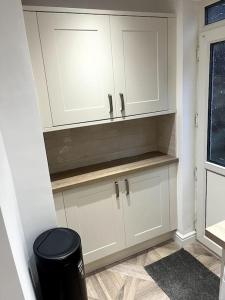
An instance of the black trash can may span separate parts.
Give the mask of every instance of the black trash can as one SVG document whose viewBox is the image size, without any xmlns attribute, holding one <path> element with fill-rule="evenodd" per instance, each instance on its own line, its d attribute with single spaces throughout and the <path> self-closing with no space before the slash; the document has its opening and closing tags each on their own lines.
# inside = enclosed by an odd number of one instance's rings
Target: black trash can
<svg viewBox="0 0 225 300">
<path fill-rule="evenodd" d="M 35 240 L 33 248 L 35 256 L 42 294 L 43 300 L 88 300 L 87 295 L 83 260 L 81 242 L 80 236 L 73 230 L 65 228 L 54 228 L 43 233 Z"/>
</svg>

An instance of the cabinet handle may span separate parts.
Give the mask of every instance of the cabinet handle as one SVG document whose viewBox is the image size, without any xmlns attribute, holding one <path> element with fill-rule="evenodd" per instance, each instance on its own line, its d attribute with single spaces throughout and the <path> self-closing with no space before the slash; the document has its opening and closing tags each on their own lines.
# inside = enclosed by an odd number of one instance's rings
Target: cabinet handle
<svg viewBox="0 0 225 300">
<path fill-rule="evenodd" d="M 121 103 L 121 112 L 124 112 L 125 110 L 125 104 L 124 97 L 123 93 L 118 94 L 120 95 Z"/>
<path fill-rule="evenodd" d="M 119 186 L 118 182 L 115 182 L 116 198 L 119 198 Z"/>
<path fill-rule="evenodd" d="M 129 183 L 128 179 L 125 179 L 126 191 L 126 195 L 128 196 L 130 194 Z"/>
<path fill-rule="evenodd" d="M 109 103 L 110 109 L 109 113 L 112 114 L 113 112 L 113 102 L 112 95 L 110 94 L 108 94 Z"/>
</svg>

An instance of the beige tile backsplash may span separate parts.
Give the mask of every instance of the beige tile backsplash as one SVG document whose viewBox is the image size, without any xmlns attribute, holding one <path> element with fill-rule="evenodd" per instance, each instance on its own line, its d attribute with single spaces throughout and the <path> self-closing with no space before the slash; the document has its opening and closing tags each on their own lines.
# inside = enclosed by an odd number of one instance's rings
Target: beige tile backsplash
<svg viewBox="0 0 225 300">
<path fill-rule="evenodd" d="M 175 118 L 176 118 L 174 114 L 170 115 L 166 115 L 158 117 L 157 118 L 157 130 L 156 128 L 157 136 L 157 146 L 159 151 L 165 153 L 176 156 L 176 130 L 175 123 L 176 125 Z"/>
<path fill-rule="evenodd" d="M 46 133 L 44 135 L 50 173 L 54 173 L 76 168 L 121 158 L 158 150 L 172 154 L 174 154 L 175 142 L 174 117 L 170 115 L 161 117 L 147 118 L 101 125 L 91 126 L 52 132 Z"/>
</svg>

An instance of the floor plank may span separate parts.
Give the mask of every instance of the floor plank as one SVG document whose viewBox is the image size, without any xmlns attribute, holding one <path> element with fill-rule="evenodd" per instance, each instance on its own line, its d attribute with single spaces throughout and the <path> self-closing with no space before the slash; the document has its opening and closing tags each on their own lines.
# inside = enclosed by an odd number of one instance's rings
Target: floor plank
<svg viewBox="0 0 225 300">
<path fill-rule="evenodd" d="M 160 289 L 154 281 L 147 273 L 143 267 L 155 262 L 179 250 L 180 248 L 174 241 L 170 241 L 145 251 L 122 262 L 109 267 L 97 273 L 87 277 L 88 300 L 147 300 L 149 299 L 154 300 L 169 300 L 168 296 Z M 199 243 L 196 242 L 184 248 L 203 264 L 218 276 L 220 275 L 221 264 L 218 258 L 215 256 Z"/>
</svg>

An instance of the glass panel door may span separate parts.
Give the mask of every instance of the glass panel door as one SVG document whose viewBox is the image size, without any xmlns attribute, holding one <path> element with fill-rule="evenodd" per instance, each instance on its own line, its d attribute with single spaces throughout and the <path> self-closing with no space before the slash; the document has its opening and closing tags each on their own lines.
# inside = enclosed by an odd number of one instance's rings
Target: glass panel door
<svg viewBox="0 0 225 300">
<path fill-rule="evenodd" d="M 221 248 L 205 236 L 205 230 L 206 228 L 219 222 L 225 220 L 225 128 L 225 26 L 208 30 L 200 34 L 200 56 L 199 67 L 198 90 L 198 116 L 199 120 L 198 124 L 196 140 L 196 155 L 197 177 L 196 185 L 197 205 L 197 239 L 219 255 L 221 255 Z"/>
</svg>

